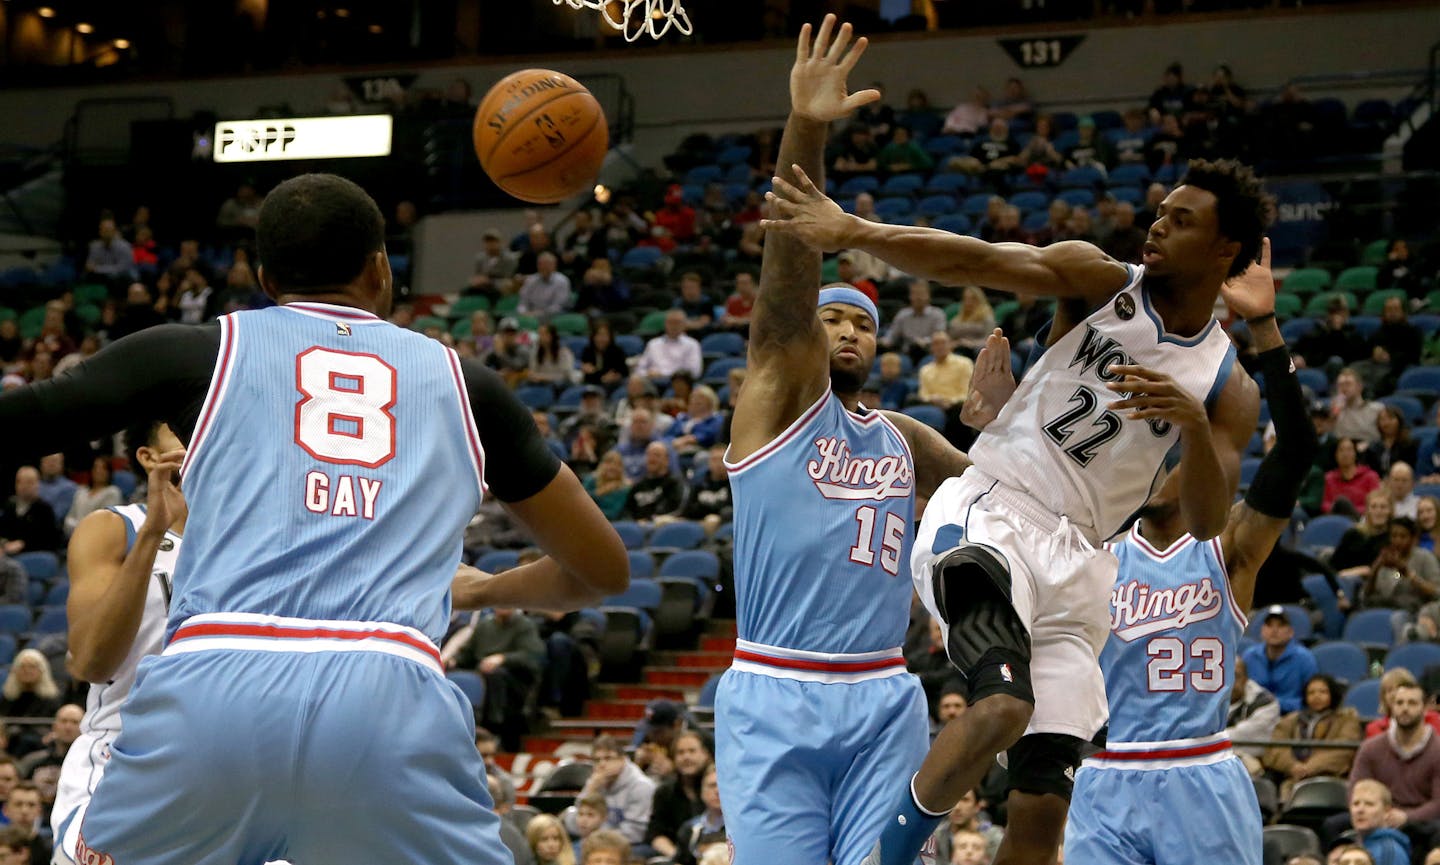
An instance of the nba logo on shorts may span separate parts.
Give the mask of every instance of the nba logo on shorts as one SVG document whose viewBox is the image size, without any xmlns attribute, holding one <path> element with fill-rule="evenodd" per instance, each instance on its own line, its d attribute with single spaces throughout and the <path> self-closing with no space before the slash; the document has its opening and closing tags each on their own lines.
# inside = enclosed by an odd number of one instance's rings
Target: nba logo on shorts
<svg viewBox="0 0 1440 865">
<path fill-rule="evenodd" d="M 935 835 L 931 834 L 926 839 L 919 853 L 919 857 L 922 865 L 936 865 L 939 860 L 937 844 Z"/>
<path fill-rule="evenodd" d="M 1005 682 L 1010 683 L 1014 683 L 1013 673 L 1010 665 L 1007 663 L 1000 666 L 1000 673 Z"/>
</svg>

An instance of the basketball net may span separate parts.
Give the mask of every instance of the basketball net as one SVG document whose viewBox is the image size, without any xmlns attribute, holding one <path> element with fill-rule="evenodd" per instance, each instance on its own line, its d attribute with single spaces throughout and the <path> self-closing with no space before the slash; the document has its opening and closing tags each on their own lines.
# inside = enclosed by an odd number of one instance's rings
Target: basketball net
<svg viewBox="0 0 1440 865">
<path fill-rule="evenodd" d="M 565 4 L 574 9 L 589 8 L 600 12 L 608 25 L 622 33 L 627 42 L 634 42 L 643 35 L 649 35 L 652 39 L 659 40 L 673 27 L 680 34 L 687 36 L 692 34 L 692 26 L 681 0 L 552 0 L 556 5 Z"/>
</svg>

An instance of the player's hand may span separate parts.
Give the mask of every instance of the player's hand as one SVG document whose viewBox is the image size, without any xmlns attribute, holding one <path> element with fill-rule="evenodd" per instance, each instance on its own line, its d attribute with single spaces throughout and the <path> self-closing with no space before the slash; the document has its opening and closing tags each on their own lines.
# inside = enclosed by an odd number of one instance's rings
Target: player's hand
<svg viewBox="0 0 1440 865">
<path fill-rule="evenodd" d="M 803 25 L 797 43 L 797 58 L 790 75 L 791 111 L 799 117 L 826 123 L 846 117 L 856 109 L 882 98 L 879 90 L 869 89 L 853 94 L 848 94 L 846 78 L 868 47 L 868 40 L 862 37 L 846 52 L 852 37 L 852 26 L 847 23 L 841 26 L 831 42 L 837 16 L 830 14 L 822 21 L 812 46 L 810 23 Z"/>
<path fill-rule="evenodd" d="M 1199 429 L 1208 429 L 1209 419 L 1205 407 L 1199 400 L 1179 386 L 1169 375 L 1137 365 L 1117 365 L 1109 366 L 1110 372 L 1124 376 L 1122 381 L 1106 383 L 1109 390 L 1128 396 L 1108 405 L 1112 411 L 1128 410 L 1127 420 L 1163 420 L 1176 426 L 1183 434 Z"/>
<path fill-rule="evenodd" d="M 974 429 L 981 430 L 995 419 L 1016 388 L 1012 367 L 1010 344 L 1000 328 L 996 328 L 987 338 L 986 343 L 977 356 L 968 396 L 962 409 L 960 417 L 962 422 Z"/>
<path fill-rule="evenodd" d="M 174 482 L 174 478 L 184 460 L 186 452 L 183 448 L 163 453 L 149 470 L 147 476 L 146 520 L 141 531 L 148 529 L 158 536 L 162 535 L 184 511 L 185 503 L 181 492 Z"/>
<path fill-rule="evenodd" d="M 777 230 L 795 237 L 810 246 L 828 252 L 844 247 L 844 238 L 850 217 L 832 200 L 819 190 L 798 164 L 792 167 L 799 185 L 794 185 L 777 176 L 773 180 L 773 189 L 765 195 L 770 207 L 771 218 L 761 220 L 762 230 Z"/>
<path fill-rule="evenodd" d="M 1222 285 L 1221 294 L 1227 304 L 1235 314 L 1245 319 L 1252 319 L 1275 312 L 1276 291 L 1271 266 L 1271 246 L 1269 238 L 1263 238 L 1259 261 L 1251 264 L 1239 275 L 1228 280 Z"/>
</svg>

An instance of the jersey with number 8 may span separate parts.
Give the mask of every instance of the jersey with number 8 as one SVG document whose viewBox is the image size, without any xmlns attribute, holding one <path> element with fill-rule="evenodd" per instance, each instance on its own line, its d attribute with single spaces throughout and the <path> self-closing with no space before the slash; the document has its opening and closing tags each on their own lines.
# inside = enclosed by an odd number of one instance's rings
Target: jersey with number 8
<svg viewBox="0 0 1440 865">
<path fill-rule="evenodd" d="M 1198 542 L 1186 534 L 1167 550 L 1158 550 L 1141 536 L 1137 527 L 1110 548 L 1119 561 L 1117 581 L 1111 597 L 1111 633 L 1100 657 L 1110 709 L 1109 743 L 1159 742 L 1212 736 L 1225 730 L 1236 656 L 1246 621 L 1233 600 L 1218 540 Z"/>
<path fill-rule="evenodd" d="M 382 621 L 413 627 L 439 641 L 450 617 L 446 604 L 466 518 L 478 508 L 482 492 L 483 454 L 457 356 L 444 345 L 352 308 L 302 303 L 221 317 L 221 347 L 212 383 L 193 435 L 182 474 L 191 507 L 184 550 L 205 550 L 204 561 L 182 552 L 176 569 L 169 627 L 201 613 L 258 613 L 315 620 Z"/>
<path fill-rule="evenodd" d="M 738 464 L 728 463 L 734 502 L 736 600 L 739 638 L 753 643 L 828 654 L 855 654 L 889 649 L 902 643 L 908 620 L 910 589 L 908 567 L 913 517 L 913 463 L 905 438 L 879 411 L 851 412 L 829 391 L 780 437 Z"/>
<path fill-rule="evenodd" d="M 1127 265 L 1132 270 L 1129 284 L 1044 351 L 1025 374 L 1015 392 L 969 452 L 976 467 L 1010 487 L 1024 491 L 1058 515 L 1065 515 L 1095 545 L 1109 539 L 1125 526 L 1161 483 L 1165 456 L 1178 442 L 1179 433 L 1163 422 L 1131 421 L 1107 407 L 1122 397 L 1104 386 L 1121 378 L 1109 367 L 1133 363 L 1167 374 L 1194 397 L 1208 404 L 1218 395 L 1233 369 L 1235 350 L 1223 328 L 1213 318 L 1206 330 L 1187 340 L 1166 333 L 1148 299 L 1141 267 Z M 1043 345 L 1048 329 L 1037 340 Z"/>
</svg>

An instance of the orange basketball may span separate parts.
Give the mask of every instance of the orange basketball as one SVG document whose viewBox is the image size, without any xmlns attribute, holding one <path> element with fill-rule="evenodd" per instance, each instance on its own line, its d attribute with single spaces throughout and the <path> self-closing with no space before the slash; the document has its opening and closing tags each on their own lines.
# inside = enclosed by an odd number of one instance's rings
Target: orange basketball
<svg viewBox="0 0 1440 865">
<path fill-rule="evenodd" d="M 510 195 L 531 203 L 548 204 L 563 201 L 593 186 L 608 149 L 608 128 L 601 105 L 585 87 L 566 74 L 544 69 L 527 69 L 509 75 L 492 87 L 480 104 L 473 125 L 473 142 L 482 166 L 493 181 Z"/>
</svg>

